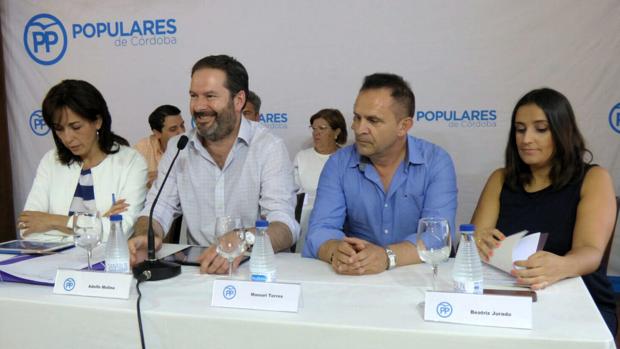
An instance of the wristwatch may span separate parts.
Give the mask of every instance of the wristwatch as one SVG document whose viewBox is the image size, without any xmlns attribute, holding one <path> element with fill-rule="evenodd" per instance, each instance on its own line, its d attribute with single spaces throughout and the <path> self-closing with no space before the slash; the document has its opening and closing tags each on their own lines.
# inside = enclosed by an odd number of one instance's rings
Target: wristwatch
<svg viewBox="0 0 620 349">
<path fill-rule="evenodd" d="M 247 246 L 251 246 L 253 245 L 255 241 L 255 237 L 254 233 L 250 231 L 246 231 L 245 234 L 245 242 Z"/>
<path fill-rule="evenodd" d="M 389 248 L 385 248 L 385 251 L 387 255 L 388 266 L 387 266 L 386 270 L 390 270 L 396 267 L 396 254 Z"/>
</svg>

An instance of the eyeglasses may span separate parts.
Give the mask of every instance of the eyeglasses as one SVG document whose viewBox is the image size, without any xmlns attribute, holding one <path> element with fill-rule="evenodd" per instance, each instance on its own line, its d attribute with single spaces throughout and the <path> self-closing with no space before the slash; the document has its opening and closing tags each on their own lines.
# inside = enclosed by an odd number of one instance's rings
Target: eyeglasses
<svg viewBox="0 0 620 349">
<path fill-rule="evenodd" d="M 330 128 L 327 126 L 322 125 L 322 126 L 315 127 L 313 126 L 309 126 L 309 127 L 312 131 L 313 132 L 319 132 L 317 131 L 323 132 Z"/>
</svg>

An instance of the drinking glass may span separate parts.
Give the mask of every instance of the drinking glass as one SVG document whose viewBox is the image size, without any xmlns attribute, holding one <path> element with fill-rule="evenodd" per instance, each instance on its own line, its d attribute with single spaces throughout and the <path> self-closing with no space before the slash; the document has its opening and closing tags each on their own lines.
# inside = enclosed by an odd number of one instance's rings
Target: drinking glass
<svg viewBox="0 0 620 349">
<path fill-rule="evenodd" d="M 229 265 L 229 277 L 232 278 L 232 266 L 234 259 L 241 255 L 245 250 L 245 230 L 243 229 L 241 219 L 238 217 L 230 216 L 216 217 L 215 235 L 218 244 L 216 249 L 217 253 L 228 261 Z"/>
<path fill-rule="evenodd" d="M 74 215 L 74 229 L 73 227 L 75 245 L 80 247 L 86 249 L 88 257 L 88 270 L 92 270 L 92 266 L 91 262 L 92 256 L 92 250 L 101 243 L 102 237 L 102 224 L 100 214 L 99 212 L 79 212 Z"/>
<path fill-rule="evenodd" d="M 451 238 L 449 224 L 447 219 L 438 217 L 427 217 L 419 219 L 417 235 L 417 250 L 422 261 L 431 265 L 433 272 L 433 290 L 436 290 L 436 283 L 438 271 L 438 265 L 448 260 L 451 249 Z"/>
</svg>

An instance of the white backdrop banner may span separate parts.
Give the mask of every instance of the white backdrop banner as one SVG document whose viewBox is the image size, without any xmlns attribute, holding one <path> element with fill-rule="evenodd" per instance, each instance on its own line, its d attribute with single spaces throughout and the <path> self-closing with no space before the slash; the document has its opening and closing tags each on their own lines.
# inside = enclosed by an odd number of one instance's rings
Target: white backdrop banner
<svg viewBox="0 0 620 349">
<path fill-rule="evenodd" d="M 620 3 L 616 0 L 580 1 L 511 1 L 507 0 L 433 1 L 321 0 L 292 2 L 285 0 L 261 1 L 228 0 L 144 1 L 46 1 L 2 0 L 1 14 L 11 152 L 16 214 L 22 209 L 41 156 L 53 146 L 53 140 L 41 117 L 41 103 L 45 93 L 62 79 L 75 78 L 90 81 L 104 94 L 113 116 L 113 130 L 133 143 L 150 133 L 146 117 L 160 104 L 178 105 L 190 126 L 188 90 L 192 63 L 207 55 L 225 53 L 236 57 L 248 68 L 251 88 L 262 97 L 261 122 L 286 141 L 291 158 L 301 149 L 310 146 L 309 117 L 321 108 L 340 108 L 350 124 L 354 99 L 364 76 L 376 72 L 392 72 L 406 77 L 416 94 L 417 108 L 412 134 L 443 146 L 453 157 L 457 170 L 459 193 L 458 223 L 468 222 L 489 173 L 501 165 L 513 106 L 526 91 L 547 85 L 564 93 L 573 105 L 595 162 L 609 169 L 614 179 L 616 192 L 620 194 L 620 63 Z M 612 272 L 620 274 L 620 258 L 612 258 Z"/>
</svg>

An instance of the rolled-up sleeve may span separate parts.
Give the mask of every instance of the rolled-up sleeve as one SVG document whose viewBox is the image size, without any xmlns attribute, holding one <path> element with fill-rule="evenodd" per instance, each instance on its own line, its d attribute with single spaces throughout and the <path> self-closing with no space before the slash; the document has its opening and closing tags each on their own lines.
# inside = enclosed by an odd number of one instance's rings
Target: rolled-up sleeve
<svg viewBox="0 0 620 349">
<path fill-rule="evenodd" d="M 343 226 L 346 215 L 346 202 L 342 183 L 343 177 L 343 167 L 341 163 L 345 160 L 340 152 L 331 156 L 326 163 L 321 173 L 317 190 L 317 195 L 313 210 L 310 219 L 309 228 L 302 254 L 305 257 L 318 258 L 318 252 L 321 246 L 328 240 L 339 240 L 344 238 Z"/>
</svg>

